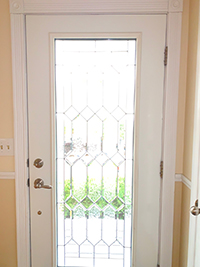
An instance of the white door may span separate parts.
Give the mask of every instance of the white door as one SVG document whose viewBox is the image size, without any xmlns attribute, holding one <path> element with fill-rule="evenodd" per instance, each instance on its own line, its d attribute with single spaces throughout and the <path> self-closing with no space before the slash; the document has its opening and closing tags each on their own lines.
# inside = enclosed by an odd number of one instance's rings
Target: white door
<svg viewBox="0 0 200 267">
<path fill-rule="evenodd" d="M 113 266 L 127 267 L 133 264 L 137 267 L 145 266 L 154 267 L 158 264 L 159 244 L 160 184 L 160 164 L 162 148 L 162 126 L 164 65 L 163 60 L 165 43 L 166 15 L 130 16 L 44 16 L 34 15 L 26 17 L 27 43 L 28 114 L 29 128 L 30 195 L 31 229 L 31 259 L 33 267 L 68 266 Z M 44 180 L 45 188 L 34 188 L 37 177 Z M 42 159 L 44 164 L 39 168 L 33 164 L 36 159 Z M 86 179 L 80 191 L 83 174 Z M 85 52 L 94 54 L 86 59 Z M 93 185 L 96 198 L 90 192 Z M 96 58 L 97 62 L 91 63 L 92 58 Z M 126 188 L 120 196 L 122 186 Z M 122 64 L 128 70 L 122 71 Z M 100 190 L 96 188 L 98 182 Z M 79 73 L 75 78 L 74 73 Z M 86 73 L 90 78 L 86 79 Z M 95 177 L 95 183 L 91 178 Z M 83 70 L 82 65 L 87 67 Z"/>
</svg>

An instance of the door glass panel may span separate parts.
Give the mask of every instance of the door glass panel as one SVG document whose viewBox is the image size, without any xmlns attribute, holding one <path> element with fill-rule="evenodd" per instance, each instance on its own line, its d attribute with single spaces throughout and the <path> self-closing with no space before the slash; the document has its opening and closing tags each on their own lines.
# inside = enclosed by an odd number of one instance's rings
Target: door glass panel
<svg viewBox="0 0 200 267">
<path fill-rule="evenodd" d="M 56 62 L 55 66 L 56 80 L 56 146 L 57 216 L 57 266 L 84 267 L 112 266 L 119 267 L 131 267 L 132 236 L 133 172 L 134 104 L 136 63 L 136 40 L 115 39 L 99 40 L 55 39 L 55 46 Z"/>
</svg>

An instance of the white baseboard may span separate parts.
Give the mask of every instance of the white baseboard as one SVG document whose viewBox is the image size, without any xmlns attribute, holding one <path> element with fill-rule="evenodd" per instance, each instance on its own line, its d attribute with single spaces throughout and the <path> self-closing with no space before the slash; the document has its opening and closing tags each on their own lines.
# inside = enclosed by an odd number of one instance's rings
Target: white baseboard
<svg viewBox="0 0 200 267">
<path fill-rule="evenodd" d="M 175 182 L 181 182 L 184 183 L 191 191 L 191 181 L 186 177 L 182 174 L 175 174 Z"/>
<path fill-rule="evenodd" d="M 15 179 L 15 172 L 0 172 L 0 179 Z"/>
</svg>

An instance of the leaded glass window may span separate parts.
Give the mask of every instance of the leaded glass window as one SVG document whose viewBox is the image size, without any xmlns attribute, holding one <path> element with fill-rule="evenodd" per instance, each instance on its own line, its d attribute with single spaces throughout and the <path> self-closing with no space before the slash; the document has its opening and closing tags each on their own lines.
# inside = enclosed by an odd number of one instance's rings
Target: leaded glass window
<svg viewBox="0 0 200 267">
<path fill-rule="evenodd" d="M 57 148 L 56 167 L 57 179 L 57 266 L 84 267 L 100 267 L 104 266 L 131 267 L 132 236 L 133 172 L 134 97 L 135 93 L 136 53 L 136 40 L 112 39 L 83 40 L 73 39 L 56 39 L 55 46 L 56 63 L 55 67 L 56 79 L 56 120 L 57 136 L 56 140 Z"/>
</svg>

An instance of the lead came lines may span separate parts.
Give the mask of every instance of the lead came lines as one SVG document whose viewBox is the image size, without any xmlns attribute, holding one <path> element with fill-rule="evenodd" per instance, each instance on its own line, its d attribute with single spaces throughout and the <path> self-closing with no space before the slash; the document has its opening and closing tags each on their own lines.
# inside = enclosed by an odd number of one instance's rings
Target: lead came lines
<svg viewBox="0 0 200 267">
<path fill-rule="evenodd" d="M 105 85 L 104 72 L 99 75 L 102 91 L 101 106 L 95 110 L 92 110 L 88 101 L 88 78 L 87 81 L 86 106 L 81 111 L 74 107 L 72 102 L 75 96 L 73 90 L 73 86 L 71 83 L 71 106 L 66 108 L 63 113 L 71 122 L 71 140 L 67 136 L 63 137 L 66 143 L 63 147 L 69 147 L 63 158 L 65 164 L 69 164 L 71 172 L 70 179 L 70 194 L 65 198 L 66 215 L 69 210 L 69 218 L 71 222 L 71 237 L 64 247 L 67 248 L 65 255 L 70 254 L 69 258 L 64 259 L 65 266 L 78 266 L 84 259 L 88 258 L 87 264 L 84 260 L 86 266 L 98 267 L 109 258 L 109 264 L 121 262 L 118 257 L 121 257 L 123 263 L 115 266 L 119 267 L 130 267 L 124 265 L 125 261 L 125 220 L 128 215 L 126 215 L 127 210 L 125 197 L 126 193 L 126 182 L 126 156 L 121 154 L 123 144 L 125 150 L 127 135 L 126 130 L 126 118 L 128 114 L 133 114 L 132 112 L 123 110 L 120 106 L 120 97 L 122 94 L 120 86 L 120 73 L 117 74 L 118 79 L 117 94 L 117 104 L 115 108 L 109 111 L 104 105 L 105 94 L 104 96 Z M 84 197 L 79 198 L 79 188 L 81 188 L 81 182 L 74 178 L 73 170 L 77 170 L 76 166 L 83 168 L 85 165 L 85 192 Z M 91 243 L 89 237 L 91 222 L 96 228 L 100 219 L 101 238 L 98 241 Z M 76 241 L 73 232 L 78 232 L 76 220 L 80 222 L 80 227 L 82 227 L 82 220 L 85 220 L 85 234 L 79 233 L 86 237 L 80 243 Z M 77 137 L 78 125 L 74 123 L 80 118 L 84 118 L 86 127 L 86 143 L 81 139 L 84 135 L 80 128 L 79 140 L 75 140 Z M 101 196 L 98 195 L 97 175 L 93 166 L 95 161 L 101 169 Z M 115 237 L 108 244 L 107 233 L 108 225 L 115 222 Z M 98 124 L 94 130 L 92 118 L 95 118 L 96 122 L 101 123 L 101 135 L 97 132 Z M 112 99 L 113 89 L 106 87 L 107 93 L 106 97 L 110 96 L 109 100 L 105 104 L 108 105 Z M 92 113 L 87 119 L 81 113 L 88 107 L 87 114 Z M 116 137 L 116 142 L 115 149 L 110 146 L 108 151 L 109 139 L 113 145 Z M 113 176 L 114 185 L 115 189 L 112 192 L 112 179 L 109 178 Z M 85 251 L 85 247 L 92 248 L 91 253 Z M 65 180 L 65 186 L 64 191 L 66 195 L 67 188 L 67 180 Z M 95 131 L 89 134 L 88 122 L 90 125 L 90 130 Z M 91 142 L 90 137 L 94 142 L 98 139 L 100 144 Z M 121 236 L 122 221 L 123 223 L 123 235 Z M 92 255 L 92 265 L 90 265 L 90 255 Z M 83 260 L 79 263 L 75 259 L 79 258 Z M 111 169 L 117 170 L 111 175 Z M 111 64 L 111 69 L 118 69 Z M 74 242 L 70 249 L 69 245 L 72 241 Z M 104 256 L 103 247 L 107 251 Z M 81 216 L 83 210 L 85 218 Z M 129 169 L 129 181 L 131 173 Z M 103 241 L 106 236 L 107 242 Z M 98 197 L 94 199 L 95 193 Z M 98 146 L 101 148 L 98 153 Z M 62 175 L 66 178 L 66 173 Z M 85 252 L 81 252 L 83 247 Z M 89 77 L 88 72 L 85 76 Z M 92 234 L 95 233 L 95 227 Z M 127 101 L 128 95 L 125 96 Z M 60 208 L 59 202 L 57 207 Z M 67 216 L 64 221 L 68 220 Z M 122 193 L 123 200 L 120 195 Z M 109 123 L 104 123 L 109 120 Z M 114 132 L 115 127 L 117 132 Z M 109 197 L 109 200 L 104 198 Z"/>
</svg>

